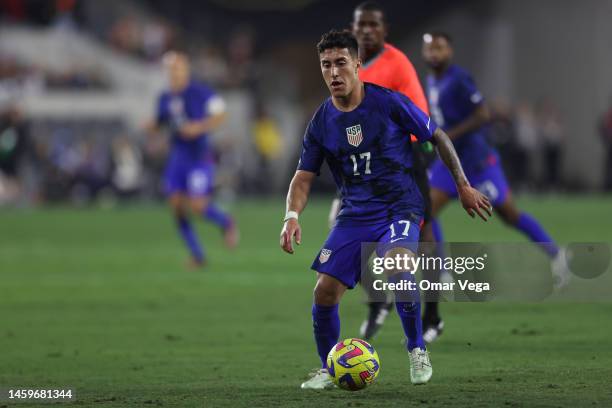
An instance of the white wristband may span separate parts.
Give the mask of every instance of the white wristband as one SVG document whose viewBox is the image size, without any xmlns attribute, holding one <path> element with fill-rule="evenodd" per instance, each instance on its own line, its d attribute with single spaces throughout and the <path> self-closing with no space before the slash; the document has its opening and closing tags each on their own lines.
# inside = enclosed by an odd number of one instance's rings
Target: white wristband
<svg viewBox="0 0 612 408">
<path fill-rule="evenodd" d="M 290 219 L 294 219 L 298 220 L 298 213 L 295 211 L 287 211 L 286 215 L 285 216 L 283 221 L 285 222 L 289 220 Z"/>
</svg>

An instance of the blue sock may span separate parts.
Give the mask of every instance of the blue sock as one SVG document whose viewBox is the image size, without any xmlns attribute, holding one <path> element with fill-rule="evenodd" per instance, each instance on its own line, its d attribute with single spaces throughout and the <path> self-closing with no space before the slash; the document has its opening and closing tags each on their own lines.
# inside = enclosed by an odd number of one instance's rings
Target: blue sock
<svg viewBox="0 0 612 408">
<path fill-rule="evenodd" d="M 322 363 L 322 367 L 325 368 L 327 356 L 329 352 L 338 341 L 340 333 L 340 321 L 338 313 L 338 305 L 328 306 L 313 304 L 312 311 L 314 335 L 318 353 Z"/>
<path fill-rule="evenodd" d="M 223 211 L 217 206 L 213 203 L 209 203 L 204 213 L 205 218 L 218 226 L 224 230 L 228 228 L 231 225 L 232 221 L 231 217 Z"/>
<path fill-rule="evenodd" d="M 193 229 L 191 224 L 187 218 L 181 217 L 176 219 L 178 228 L 181 236 L 183 240 L 187 246 L 191 254 L 194 259 L 200 262 L 204 260 L 204 253 L 202 248 L 199 242 L 197 235 Z"/>
<path fill-rule="evenodd" d="M 407 346 L 409 352 L 418 347 L 425 350 L 425 344 L 423 338 L 421 311 L 421 306 L 418 289 L 414 291 L 395 291 L 396 304 L 396 309 L 401 321 L 407 341 Z M 416 282 L 415 276 L 408 272 L 401 272 L 389 277 L 389 282 L 395 283 L 403 280 L 407 281 Z"/>
<path fill-rule="evenodd" d="M 538 243 L 547 254 L 551 257 L 556 256 L 559 251 L 559 249 L 552 239 L 535 218 L 526 213 L 521 213 L 518 221 L 515 226 L 519 230 L 529 237 L 531 241 Z"/>
<path fill-rule="evenodd" d="M 442 242 L 444 241 L 443 232 L 440 224 L 436 218 L 432 218 L 431 221 L 430 220 L 433 235 L 436 242 Z"/>
<path fill-rule="evenodd" d="M 443 232 L 441 226 L 439 222 L 436 218 L 432 218 L 430 222 L 431 224 L 432 231 L 435 241 L 435 242 L 440 245 L 436 245 L 436 252 L 435 250 L 436 256 L 443 258 L 445 257 L 443 245 L 444 239 Z"/>
</svg>

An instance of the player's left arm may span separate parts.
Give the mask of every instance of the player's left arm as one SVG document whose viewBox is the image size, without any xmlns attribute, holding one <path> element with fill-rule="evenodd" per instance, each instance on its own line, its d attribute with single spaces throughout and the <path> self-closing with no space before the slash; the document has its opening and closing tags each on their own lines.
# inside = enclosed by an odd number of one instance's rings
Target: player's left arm
<svg viewBox="0 0 612 408">
<path fill-rule="evenodd" d="M 491 117 L 489 109 L 482 95 L 478 90 L 473 80 L 469 77 L 463 78 L 459 84 L 459 90 L 461 98 L 465 99 L 470 104 L 474 105 L 474 109 L 466 119 L 447 131 L 448 136 L 453 140 L 471 132 L 475 131 L 479 129 L 490 121 Z"/>
<path fill-rule="evenodd" d="M 492 209 L 488 198 L 470 185 L 463 170 L 460 160 L 448 135 L 427 115 L 410 101 L 399 94 L 395 95 L 396 100 L 394 114 L 395 120 L 406 130 L 415 135 L 420 142 L 432 141 L 437 147 L 439 155 L 451 173 L 456 184 L 460 200 L 464 208 L 472 218 L 477 214 L 485 221 L 488 221 L 484 214 L 492 215 Z"/>
<path fill-rule="evenodd" d="M 214 95 L 206 100 L 205 105 L 206 116 L 202 119 L 189 121 L 182 125 L 180 131 L 181 135 L 186 139 L 194 139 L 205 133 L 215 131 L 225 120 L 227 116 L 225 101 L 218 95 Z"/>
<path fill-rule="evenodd" d="M 473 219 L 477 213 L 485 222 L 487 218 L 484 214 L 492 215 L 492 208 L 488 198 L 470 185 L 465 175 L 460 161 L 450 137 L 438 127 L 433 134 L 433 139 L 438 151 L 440 157 L 450 171 L 455 182 L 460 200 L 464 208 Z"/>
</svg>

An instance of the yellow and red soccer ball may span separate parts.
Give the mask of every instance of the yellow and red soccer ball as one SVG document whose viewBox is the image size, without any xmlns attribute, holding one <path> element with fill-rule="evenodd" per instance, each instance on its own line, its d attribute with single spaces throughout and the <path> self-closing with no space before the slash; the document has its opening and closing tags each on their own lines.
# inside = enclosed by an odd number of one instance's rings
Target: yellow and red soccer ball
<svg viewBox="0 0 612 408">
<path fill-rule="evenodd" d="M 373 383 L 380 371 L 380 363 L 378 355 L 374 348 L 370 344 L 363 340 L 355 338 L 350 338 L 337 343 L 330 351 L 327 358 L 327 366 L 328 372 L 336 386 L 343 389 L 353 391 L 360 390 Z"/>
</svg>

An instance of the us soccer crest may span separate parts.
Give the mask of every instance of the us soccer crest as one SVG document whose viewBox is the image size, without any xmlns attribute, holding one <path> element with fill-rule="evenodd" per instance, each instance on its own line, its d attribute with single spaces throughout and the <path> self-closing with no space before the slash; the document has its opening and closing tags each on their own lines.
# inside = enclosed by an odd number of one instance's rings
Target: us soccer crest
<svg viewBox="0 0 612 408">
<path fill-rule="evenodd" d="M 358 147 L 363 140 L 363 137 L 361 127 L 359 124 L 346 128 L 348 143 L 353 146 Z"/>
<path fill-rule="evenodd" d="M 319 258 L 320 263 L 324 263 L 327 262 L 332 252 L 331 250 L 325 248 L 321 250 Z"/>
</svg>

